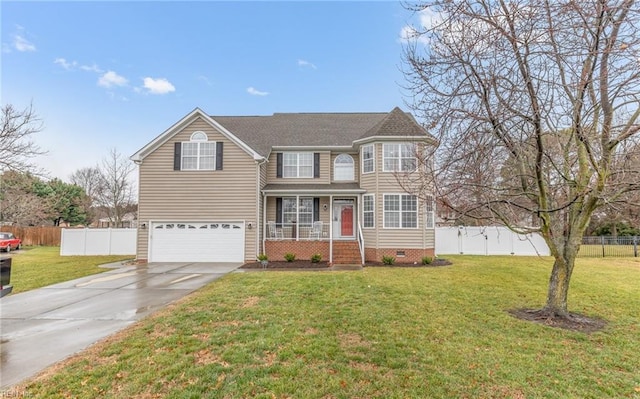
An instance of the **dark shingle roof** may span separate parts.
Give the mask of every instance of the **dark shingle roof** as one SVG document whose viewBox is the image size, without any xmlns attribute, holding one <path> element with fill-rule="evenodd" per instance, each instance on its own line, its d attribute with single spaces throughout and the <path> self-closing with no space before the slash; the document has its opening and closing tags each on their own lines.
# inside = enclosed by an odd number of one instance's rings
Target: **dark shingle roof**
<svg viewBox="0 0 640 399">
<path fill-rule="evenodd" d="M 361 136 L 359 138 L 361 139 L 378 136 L 422 136 L 429 135 L 427 131 L 420 125 L 416 121 L 411 114 L 406 113 L 396 106 L 391 112 L 386 115 L 383 119 Z"/>
<path fill-rule="evenodd" d="M 326 146 L 352 146 L 355 140 L 376 136 L 424 136 L 428 134 L 412 117 L 396 107 L 389 113 L 276 113 L 271 116 L 211 116 L 220 124 L 259 153 L 266 156 L 274 146 L 307 146 L 311 147 Z"/>
</svg>

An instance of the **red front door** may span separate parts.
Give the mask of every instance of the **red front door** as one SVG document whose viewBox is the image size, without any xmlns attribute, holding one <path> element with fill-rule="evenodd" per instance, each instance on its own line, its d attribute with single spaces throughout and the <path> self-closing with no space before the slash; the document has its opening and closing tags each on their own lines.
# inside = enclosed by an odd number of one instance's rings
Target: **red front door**
<svg viewBox="0 0 640 399">
<path fill-rule="evenodd" d="M 353 229 L 353 206 L 343 206 L 341 212 L 341 236 L 354 236 Z"/>
</svg>

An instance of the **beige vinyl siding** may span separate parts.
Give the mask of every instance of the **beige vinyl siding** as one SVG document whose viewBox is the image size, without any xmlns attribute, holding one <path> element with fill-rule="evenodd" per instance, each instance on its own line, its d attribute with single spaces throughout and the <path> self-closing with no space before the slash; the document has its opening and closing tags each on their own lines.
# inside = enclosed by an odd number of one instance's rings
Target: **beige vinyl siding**
<svg viewBox="0 0 640 399">
<path fill-rule="evenodd" d="M 418 215 L 417 228 L 402 229 L 398 228 L 384 228 L 384 194 L 405 194 L 393 172 L 382 172 L 383 161 L 382 156 L 382 143 L 374 143 L 375 159 L 375 173 L 360 175 L 360 187 L 367 190 L 367 194 L 374 194 L 375 200 L 375 229 L 363 229 L 363 235 L 365 242 L 365 247 L 382 248 L 431 248 L 435 246 L 435 229 L 425 229 L 425 216 L 424 204 L 418 203 Z"/>
<path fill-rule="evenodd" d="M 255 162 L 252 157 L 203 120 L 199 118 L 171 139 L 145 158 L 139 168 L 139 219 L 142 224 L 157 221 L 240 221 L 256 223 L 256 208 L 258 204 L 256 198 L 257 170 Z M 203 131 L 208 135 L 209 141 L 220 141 L 224 143 L 223 169 L 215 171 L 173 171 L 174 143 L 189 140 L 192 133 L 198 130 Z M 245 260 L 254 259 L 256 251 L 255 245 L 257 229 L 246 229 L 245 242 Z M 140 231 L 138 237 L 138 259 L 148 259 L 148 237 L 151 225 L 148 229 Z"/>
<path fill-rule="evenodd" d="M 272 152 L 270 155 L 267 170 L 267 180 L 269 184 L 329 184 L 331 177 L 331 154 L 327 151 L 290 151 L 293 152 L 308 152 L 312 153 L 316 152 L 320 153 L 320 178 L 277 178 L 277 152 Z"/>
<path fill-rule="evenodd" d="M 359 157 L 357 153 L 346 153 L 353 158 L 354 162 L 354 178 L 353 182 L 358 182 L 359 180 L 360 166 L 360 162 Z M 331 156 L 330 163 L 331 181 L 333 182 L 335 181 L 334 172 L 334 166 L 336 157 L 342 153 L 332 153 Z M 341 182 L 350 182 L 348 181 L 338 181 Z"/>
</svg>

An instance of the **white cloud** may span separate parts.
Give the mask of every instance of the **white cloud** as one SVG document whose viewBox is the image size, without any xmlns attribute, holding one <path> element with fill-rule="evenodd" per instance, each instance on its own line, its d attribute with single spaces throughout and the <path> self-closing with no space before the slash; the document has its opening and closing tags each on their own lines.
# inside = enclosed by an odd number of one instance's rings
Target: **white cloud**
<svg viewBox="0 0 640 399">
<path fill-rule="evenodd" d="M 201 81 L 205 83 L 208 86 L 213 86 L 213 84 L 210 80 L 210 79 L 205 76 L 201 75 L 199 76 L 197 76 L 196 79 Z"/>
<path fill-rule="evenodd" d="M 15 36 L 14 34 L 14 39 L 13 44 L 16 49 L 21 52 L 31 52 L 36 51 L 36 46 L 32 43 L 22 36 L 18 34 L 16 34 Z"/>
<path fill-rule="evenodd" d="M 60 65 L 63 69 L 69 70 L 74 69 L 77 65 L 76 61 L 69 62 L 64 58 L 57 58 L 54 60 L 54 64 Z"/>
<path fill-rule="evenodd" d="M 252 95 L 259 96 L 266 96 L 269 94 L 268 92 L 260 91 L 256 89 L 253 87 L 249 87 L 248 89 L 247 87 L 247 92 Z"/>
<path fill-rule="evenodd" d="M 164 78 L 160 78 L 156 79 L 148 77 L 144 77 L 144 88 L 148 90 L 149 93 L 154 94 L 166 94 L 175 91 L 175 87 L 168 80 Z"/>
<path fill-rule="evenodd" d="M 414 41 L 425 44 L 429 43 L 428 39 L 425 35 L 421 35 L 420 32 L 431 29 L 439 23 L 443 21 L 442 15 L 431 10 L 431 8 L 426 8 L 417 13 L 418 19 L 417 28 L 412 25 L 406 25 L 401 30 L 399 39 L 401 42 Z"/>
<path fill-rule="evenodd" d="M 79 68 L 85 71 L 100 73 L 104 73 L 103 72 L 95 63 L 91 65 L 81 65 Z"/>
<path fill-rule="evenodd" d="M 106 88 L 110 88 L 114 86 L 124 86 L 128 83 L 127 79 L 119 75 L 113 71 L 108 71 L 102 75 L 98 80 L 98 85 Z"/>
<path fill-rule="evenodd" d="M 309 67 L 313 69 L 317 69 L 317 67 L 312 63 L 308 61 L 302 59 L 298 59 L 297 64 L 298 62 L 298 66 L 303 67 Z"/>
<path fill-rule="evenodd" d="M 59 57 L 54 60 L 54 64 L 60 65 L 63 68 L 67 70 L 74 70 L 79 68 L 84 71 L 93 72 L 101 74 L 105 72 L 100 68 L 95 63 L 91 65 L 80 65 L 76 60 L 70 61 L 66 60 L 65 58 Z"/>
</svg>

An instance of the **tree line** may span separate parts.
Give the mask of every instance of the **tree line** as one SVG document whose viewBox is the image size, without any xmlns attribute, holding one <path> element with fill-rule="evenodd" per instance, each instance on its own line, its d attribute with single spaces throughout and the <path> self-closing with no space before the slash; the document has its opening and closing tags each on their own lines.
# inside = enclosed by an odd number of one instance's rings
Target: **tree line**
<svg viewBox="0 0 640 399">
<path fill-rule="evenodd" d="M 12 104 L 6 104 L 0 111 L 0 225 L 38 226 L 47 225 L 59 226 L 63 223 L 70 225 L 90 225 L 102 217 L 107 218 L 113 226 L 120 226 L 126 213 L 136 212 L 137 207 L 131 180 L 134 165 L 115 149 L 111 149 L 106 157 L 97 165 L 79 169 L 70 176 L 68 183 L 58 178 L 46 179 L 46 172 L 38 169 L 32 162 L 34 157 L 46 153 L 32 140 L 32 136 L 42 130 L 42 123 L 31 105 L 23 110 L 16 109 Z"/>
</svg>

